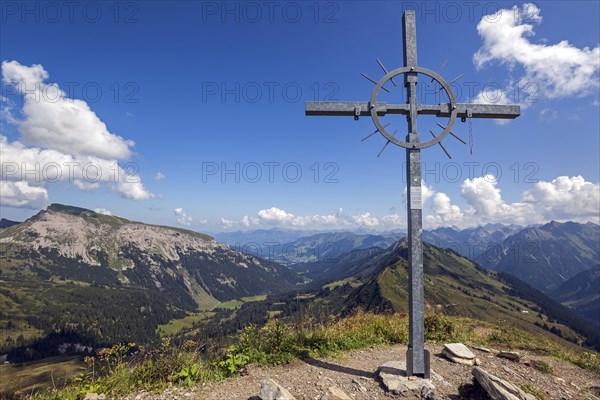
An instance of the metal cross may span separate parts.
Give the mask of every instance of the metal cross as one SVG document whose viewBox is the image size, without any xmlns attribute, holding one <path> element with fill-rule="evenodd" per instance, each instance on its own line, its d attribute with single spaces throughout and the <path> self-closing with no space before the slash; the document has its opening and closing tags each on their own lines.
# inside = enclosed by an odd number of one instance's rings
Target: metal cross
<svg viewBox="0 0 600 400">
<path fill-rule="evenodd" d="M 451 131 L 456 118 L 473 118 L 513 119 L 520 115 L 520 107 L 516 105 L 472 104 L 458 104 L 451 88 L 440 75 L 430 70 L 417 66 L 415 11 L 405 11 L 403 16 L 404 56 L 404 67 L 388 72 L 378 59 L 378 63 L 386 74 L 377 82 L 366 76 L 370 80 L 376 85 L 369 102 L 307 102 L 305 112 L 307 116 L 352 116 L 356 119 L 361 116 L 371 116 L 377 129 L 370 136 L 378 132 L 387 139 L 386 146 L 391 142 L 406 149 L 407 196 L 409 296 L 409 344 L 406 356 L 407 375 L 430 378 L 430 354 L 424 347 L 424 303 L 422 221 L 421 174 L 420 149 L 438 144 L 450 158 L 441 141 L 449 134 L 464 142 Z M 417 104 L 416 87 L 419 73 L 426 75 L 437 81 L 446 92 L 450 101 L 436 105 Z M 389 80 L 395 85 L 393 78 L 398 75 L 404 75 L 404 83 L 407 93 L 408 104 L 388 104 L 376 101 L 380 89 L 387 90 L 383 85 Z M 432 140 L 422 142 L 417 127 L 417 118 L 419 114 L 449 117 L 448 125 L 437 124 L 444 129 L 437 137 L 431 130 Z M 408 124 L 408 133 L 405 141 L 396 138 L 394 134 L 390 134 L 380 122 L 379 117 L 388 114 L 399 114 L 406 115 Z"/>
</svg>

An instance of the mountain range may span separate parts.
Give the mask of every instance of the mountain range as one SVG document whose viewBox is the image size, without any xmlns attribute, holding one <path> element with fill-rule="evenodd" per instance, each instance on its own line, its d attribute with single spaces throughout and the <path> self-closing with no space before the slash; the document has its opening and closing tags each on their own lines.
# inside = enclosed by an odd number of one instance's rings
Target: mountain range
<svg viewBox="0 0 600 400">
<path fill-rule="evenodd" d="M 325 307 L 325 313 L 346 313 L 358 308 L 380 311 L 391 310 L 407 312 L 407 249 L 400 233 L 381 234 L 342 232 L 319 233 L 297 238 L 297 232 L 269 230 L 258 233 L 263 240 L 275 240 L 278 234 L 293 241 L 284 244 L 288 251 L 266 259 L 216 241 L 211 236 L 183 229 L 141 223 L 76 207 L 54 204 L 23 222 L 0 229 L 0 334 L 16 336 L 20 331 L 37 336 L 48 330 L 69 327 L 107 344 L 118 340 L 151 341 L 157 338 L 158 328 L 172 321 L 240 299 L 278 296 L 286 300 L 289 293 L 306 292 L 311 307 Z M 425 289 L 428 307 L 450 314 L 467 316 L 489 321 L 500 318 L 528 329 L 552 329 L 571 341 L 592 340 L 591 325 L 549 297 L 555 298 L 592 320 L 598 308 L 598 224 L 552 223 L 537 227 L 489 225 L 462 231 L 444 227 L 423 234 L 426 239 L 436 244 L 424 244 Z M 542 260 L 524 272 L 518 263 L 510 264 L 511 248 L 524 243 L 535 243 L 540 252 L 522 260 Z M 460 253 L 453 243 L 472 243 L 480 248 L 494 246 L 499 257 L 473 262 Z M 215 323 L 220 325 L 224 317 L 233 321 L 232 330 L 244 325 L 220 313 L 213 314 Z M 245 322 L 252 322 L 251 315 L 266 308 L 258 303 L 243 317 Z M 287 300 L 277 301 L 270 300 L 271 304 L 287 304 Z M 285 266 L 277 262 L 286 254 Z"/>
<path fill-rule="evenodd" d="M 182 229 L 145 224 L 76 207 L 54 204 L 22 223 L 0 230 L 0 323 L 20 324 L 27 328 L 42 330 L 50 326 L 69 326 L 78 318 L 90 322 L 84 329 L 107 340 L 123 334 L 140 337 L 153 336 L 157 325 L 182 312 L 211 307 L 221 302 L 245 296 L 288 291 L 294 287 L 298 278 L 296 273 L 284 266 L 232 250 L 229 246 L 217 242 L 210 236 Z M 118 304 L 117 297 L 128 304 L 136 304 L 136 310 L 154 310 L 151 324 L 128 329 L 134 319 L 126 313 L 132 311 L 126 304 Z M 111 334 L 94 319 L 111 322 Z M 109 297 L 114 297 L 115 301 L 110 304 Z M 100 301 L 106 307 L 97 307 Z"/>
</svg>

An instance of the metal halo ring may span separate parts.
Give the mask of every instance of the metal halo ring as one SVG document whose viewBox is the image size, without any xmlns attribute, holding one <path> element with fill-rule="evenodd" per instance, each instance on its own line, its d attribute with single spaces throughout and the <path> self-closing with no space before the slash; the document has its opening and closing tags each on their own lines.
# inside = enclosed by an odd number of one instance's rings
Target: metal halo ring
<svg viewBox="0 0 600 400">
<path fill-rule="evenodd" d="M 402 67 L 389 72 L 383 76 L 376 85 L 370 100 L 371 116 L 376 127 L 385 138 L 392 143 L 398 146 L 410 149 L 420 149 L 430 147 L 440 142 L 446 137 L 453 127 L 457 114 L 456 99 L 449 84 L 437 73 L 428 69 L 421 67 Z M 380 90 L 387 81 L 396 76 L 408 73 L 420 73 L 428 76 L 439 82 L 446 92 L 450 100 L 450 108 L 451 112 L 449 121 L 444 130 L 434 139 L 424 142 L 414 143 L 401 140 L 390 134 L 381 123 L 377 114 L 377 98 Z"/>
</svg>

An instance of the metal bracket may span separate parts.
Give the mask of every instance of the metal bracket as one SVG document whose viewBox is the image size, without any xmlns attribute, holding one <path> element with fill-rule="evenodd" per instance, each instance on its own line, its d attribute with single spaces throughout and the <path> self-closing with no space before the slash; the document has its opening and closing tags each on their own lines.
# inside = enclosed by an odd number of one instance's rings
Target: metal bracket
<svg viewBox="0 0 600 400">
<path fill-rule="evenodd" d="M 461 122 L 466 122 L 466 118 L 472 118 L 473 114 L 472 110 L 469 108 L 467 108 L 465 109 L 466 115 L 467 116 L 461 117 Z"/>
<path fill-rule="evenodd" d="M 354 120 L 357 121 L 358 121 L 361 113 L 361 106 L 355 106 L 354 111 Z"/>
</svg>

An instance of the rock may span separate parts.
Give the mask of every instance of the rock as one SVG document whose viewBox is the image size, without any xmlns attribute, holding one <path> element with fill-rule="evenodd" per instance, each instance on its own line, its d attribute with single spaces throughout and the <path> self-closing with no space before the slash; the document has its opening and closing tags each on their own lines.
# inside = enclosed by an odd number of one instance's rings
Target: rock
<svg viewBox="0 0 600 400">
<path fill-rule="evenodd" d="M 464 344 L 460 343 L 450 343 L 444 345 L 444 350 L 448 351 L 452 354 L 457 357 L 468 359 L 472 359 L 475 358 L 475 354 L 472 353 Z"/>
<path fill-rule="evenodd" d="M 330 387 L 329 387 L 326 394 L 321 397 L 321 400 L 352 400 L 347 394 L 337 387 L 336 386 L 332 386 Z"/>
<path fill-rule="evenodd" d="M 490 374 L 481 368 L 479 367 L 475 367 L 472 372 L 475 379 L 487 393 L 492 400 L 537 400 L 533 395 L 525 393 L 518 387 L 509 382 Z"/>
<path fill-rule="evenodd" d="M 292 395 L 284 388 L 271 379 L 266 379 L 261 382 L 260 391 L 258 397 L 262 400 L 296 400 L 294 396 Z"/>
<path fill-rule="evenodd" d="M 445 357 L 454 362 L 457 363 L 471 366 L 475 364 L 475 356 L 464 344 L 460 343 L 451 343 L 449 344 L 445 344 L 442 353 Z"/>
<path fill-rule="evenodd" d="M 87 393 L 84 398 L 83 400 L 105 400 L 106 398 L 107 397 L 103 394 L 93 393 Z"/>
<path fill-rule="evenodd" d="M 363 393 L 365 393 L 368 391 L 366 387 L 359 381 L 353 377 L 352 382 L 353 383 L 357 386 L 357 390 Z"/>
<path fill-rule="evenodd" d="M 480 351 L 488 353 L 492 353 L 492 350 L 484 347 L 474 346 L 470 346 L 473 348 Z"/>
<path fill-rule="evenodd" d="M 497 357 L 509 359 L 509 360 L 519 362 L 520 358 L 520 354 L 518 352 L 502 351 L 497 354 Z"/>
<path fill-rule="evenodd" d="M 480 366 L 481 364 L 481 362 L 479 358 L 475 358 L 474 361 L 474 365 L 476 366 Z"/>
<path fill-rule="evenodd" d="M 406 366 L 404 361 L 391 361 L 380 366 L 378 370 L 378 375 L 387 391 L 405 396 L 408 396 L 410 392 L 414 396 L 425 399 L 431 399 L 435 397 L 434 393 L 435 387 L 429 379 L 424 379 L 416 377 L 406 377 Z"/>
</svg>

